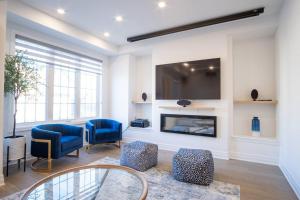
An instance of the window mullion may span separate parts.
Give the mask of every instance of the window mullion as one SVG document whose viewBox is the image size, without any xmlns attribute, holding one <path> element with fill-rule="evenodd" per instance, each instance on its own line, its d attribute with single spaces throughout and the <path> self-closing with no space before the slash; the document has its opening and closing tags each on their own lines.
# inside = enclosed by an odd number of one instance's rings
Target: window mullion
<svg viewBox="0 0 300 200">
<path fill-rule="evenodd" d="M 81 81 L 80 74 L 80 70 L 76 70 L 75 77 L 75 119 L 79 119 L 80 117 L 80 91 L 81 87 L 80 82 Z"/>
<path fill-rule="evenodd" d="M 98 75 L 97 78 L 96 94 L 96 116 L 101 117 L 102 117 L 102 76 L 100 75 Z"/>
<path fill-rule="evenodd" d="M 53 67 L 49 65 L 47 67 L 47 80 L 46 97 L 46 121 L 52 121 L 53 119 L 53 113 L 54 91 L 54 67 Z"/>
</svg>

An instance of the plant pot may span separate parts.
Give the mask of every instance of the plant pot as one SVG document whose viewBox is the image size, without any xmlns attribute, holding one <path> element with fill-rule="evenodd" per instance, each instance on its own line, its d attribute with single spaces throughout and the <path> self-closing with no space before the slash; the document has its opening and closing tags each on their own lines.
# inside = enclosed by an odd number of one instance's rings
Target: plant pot
<svg viewBox="0 0 300 200">
<path fill-rule="evenodd" d="M 7 148 L 9 145 L 9 161 L 16 160 L 20 159 L 24 157 L 24 148 L 26 141 L 26 140 L 25 136 L 21 136 L 19 135 L 15 137 L 11 136 L 9 136 L 4 138 L 4 147 L 5 155 L 7 155 Z"/>
</svg>

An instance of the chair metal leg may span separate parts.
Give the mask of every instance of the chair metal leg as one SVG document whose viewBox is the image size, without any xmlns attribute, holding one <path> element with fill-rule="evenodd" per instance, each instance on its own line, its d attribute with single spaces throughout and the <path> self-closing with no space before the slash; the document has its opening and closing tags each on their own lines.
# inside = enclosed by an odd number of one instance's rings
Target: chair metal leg
<svg viewBox="0 0 300 200">
<path fill-rule="evenodd" d="M 114 144 L 116 147 L 121 148 L 121 144 L 120 139 L 118 142 Z"/>
<path fill-rule="evenodd" d="M 79 155 L 79 148 L 78 150 L 77 148 L 76 153 L 75 155 L 69 155 L 71 154 L 65 156 L 70 157 L 77 157 L 78 159 Z"/>
<path fill-rule="evenodd" d="M 44 173 L 51 172 L 52 168 L 52 159 L 50 158 L 51 159 L 43 158 L 36 158 L 38 159 L 31 164 L 31 169 L 36 172 L 40 172 Z M 37 167 L 38 163 L 39 163 L 44 160 L 47 160 L 47 168 L 39 168 Z M 24 168 L 25 170 L 25 167 Z"/>
<path fill-rule="evenodd" d="M 9 160 L 9 146 L 7 146 L 7 161 L 6 165 L 7 163 L 6 168 L 6 176 L 8 176 Z"/>
<path fill-rule="evenodd" d="M 24 173 L 26 170 L 26 144 L 25 142 L 24 149 Z"/>
<path fill-rule="evenodd" d="M 51 140 L 39 139 L 32 139 L 32 141 L 37 142 L 43 143 L 47 143 L 48 147 L 48 157 L 46 158 L 36 158 L 38 159 L 31 164 L 31 168 L 33 171 L 40 172 L 45 172 L 43 173 L 50 172 L 52 170 L 52 166 L 51 151 Z M 37 163 L 38 163 L 43 160 L 47 160 L 48 163 L 47 168 L 39 168 L 37 167 Z M 24 168 L 25 170 L 25 165 Z"/>
<path fill-rule="evenodd" d="M 88 154 L 90 150 L 93 145 L 92 144 L 88 144 L 85 149 L 86 149 L 86 151 Z"/>
</svg>

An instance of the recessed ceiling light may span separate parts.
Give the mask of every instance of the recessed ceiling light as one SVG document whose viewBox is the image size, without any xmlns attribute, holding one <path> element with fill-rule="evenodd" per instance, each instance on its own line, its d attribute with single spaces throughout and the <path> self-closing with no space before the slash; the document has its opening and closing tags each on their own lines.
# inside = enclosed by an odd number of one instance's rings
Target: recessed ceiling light
<svg viewBox="0 0 300 200">
<path fill-rule="evenodd" d="M 189 63 L 183 63 L 184 68 L 185 67 L 189 67 Z"/>
<path fill-rule="evenodd" d="M 65 10 L 61 8 L 58 8 L 57 11 L 57 13 L 62 15 L 65 14 Z"/>
<path fill-rule="evenodd" d="M 214 70 L 214 66 L 209 66 L 209 70 Z"/>
<path fill-rule="evenodd" d="M 105 37 L 109 37 L 110 35 L 110 33 L 109 32 L 105 32 L 104 35 Z"/>
<path fill-rule="evenodd" d="M 115 20 L 118 22 L 122 22 L 123 21 L 123 17 L 119 15 L 115 17 Z"/>
<path fill-rule="evenodd" d="M 162 1 L 159 1 L 158 3 L 158 7 L 161 8 L 165 8 L 166 6 L 166 2 Z"/>
<path fill-rule="evenodd" d="M 196 70 L 193 68 L 190 69 L 192 73 L 193 72 Z"/>
</svg>

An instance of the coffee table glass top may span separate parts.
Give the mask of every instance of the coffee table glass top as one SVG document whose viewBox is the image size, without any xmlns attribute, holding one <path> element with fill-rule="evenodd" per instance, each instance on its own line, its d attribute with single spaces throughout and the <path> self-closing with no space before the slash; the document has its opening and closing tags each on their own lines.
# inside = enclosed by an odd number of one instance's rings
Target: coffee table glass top
<svg viewBox="0 0 300 200">
<path fill-rule="evenodd" d="M 143 177 L 136 171 L 126 167 L 111 165 L 92 165 L 72 169 L 57 173 L 42 180 L 30 188 L 24 195 L 22 199 L 31 200 L 52 200 L 79 199 L 90 200 L 88 199 L 103 200 L 141 200 L 146 198 L 147 192 L 147 183 Z"/>
</svg>

